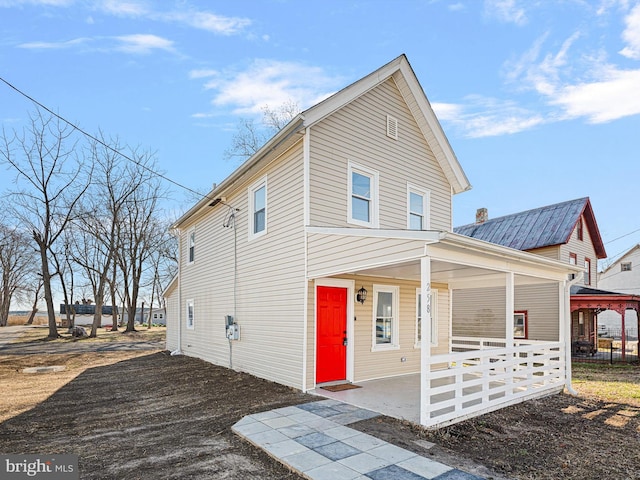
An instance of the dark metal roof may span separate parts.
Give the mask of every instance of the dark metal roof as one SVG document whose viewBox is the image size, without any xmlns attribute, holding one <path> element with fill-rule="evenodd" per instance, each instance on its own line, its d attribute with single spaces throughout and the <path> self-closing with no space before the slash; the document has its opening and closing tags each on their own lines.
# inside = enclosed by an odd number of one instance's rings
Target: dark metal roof
<svg viewBox="0 0 640 480">
<path fill-rule="evenodd" d="M 570 294 L 572 295 L 607 296 L 629 296 L 631 295 L 619 292 L 614 292 L 597 289 L 587 287 L 579 285 L 573 285 L 570 289 Z"/>
<path fill-rule="evenodd" d="M 578 221 L 584 213 L 585 222 L 595 247 L 598 258 L 605 258 L 606 254 L 590 204 L 589 197 L 577 199 L 492 219 L 480 224 L 475 223 L 454 228 L 454 232 L 481 240 L 524 251 L 567 243 Z"/>
</svg>

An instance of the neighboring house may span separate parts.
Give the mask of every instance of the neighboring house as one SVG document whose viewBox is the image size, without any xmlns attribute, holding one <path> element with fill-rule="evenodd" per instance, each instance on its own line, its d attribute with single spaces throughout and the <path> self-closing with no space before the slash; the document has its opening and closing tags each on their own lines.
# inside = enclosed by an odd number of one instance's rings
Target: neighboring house
<svg viewBox="0 0 640 480">
<path fill-rule="evenodd" d="M 83 326 L 92 325 L 95 312 L 95 304 L 81 303 L 78 302 L 69 306 L 74 308 L 71 311 L 72 315 L 75 313 L 73 321 L 75 326 Z M 101 324 L 112 324 L 113 307 L 109 305 L 102 305 L 102 315 Z M 66 313 L 67 312 L 65 304 L 60 304 L 60 309 L 61 327 L 69 327 L 67 320 Z M 116 306 L 115 310 L 118 310 Z"/>
<path fill-rule="evenodd" d="M 616 292 L 599 290 L 598 279 L 596 272 L 597 259 L 606 258 L 606 254 L 589 198 L 573 200 L 488 220 L 486 209 L 478 210 L 476 223 L 455 228 L 455 232 L 475 238 L 526 251 L 584 267 L 584 277 L 571 287 L 571 333 L 575 351 L 582 341 L 595 346 L 597 339 L 597 327 L 599 315 L 604 315 L 603 310 L 614 312 L 625 311 L 628 300 L 636 309 L 638 303 Z M 549 305 L 546 301 L 537 303 L 532 311 L 525 310 L 523 305 L 532 300 L 532 295 L 544 293 L 532 287 L 524 287 L 516 296 L 516 311 L 523 312 L 525 338 L 538 339 L 545 333 L 527 327 L 535 317 L 539 328 Z M 484 290 L 481 297 L 470 297 L 466 291 L 460 303 L 461 314 L 472 315 L 469 311 L 487 300 L 488 293 Z M 464 331 L 468 331 L 473 323 L 468 321 L 459 327 Z M 606 285 L 607 290 L 613 290 L 612 286 Z M 454 335 L 463 333 L 454 331 Z M 547 296 L 553 292 L 547 291 Z"/>
<path fill-rule="evenodd" d="M 412 69 L 403 55 L 297 116 L 258 151 L 171 226 L 179 237 L 179 273 L 164 293 L 167 300 L 167 348 L 307 391 L 326 383 L 403 379 L 420 388 L 416 417 L 426 427 L 450 423 L 530 398 L 560 391 L 570 382 L 568 317 L 569 313 L 569 274 L 579 272 L 583 267 L 460 235 L 452 232 L 452 196 L 471 187 Z M 515 339 L 513 326 L 517 287 L 548 288 L 551 294 L 542 340 Z M 467 319 L 455 315 L 459 291 L 475 292 L 480 286 L 500 288 L 503 296 L 490 306 L 495 312 L 486 329 L 464 338 L 453 335 Z M 528 318 L 529 331 L 538 331 L 537 319 Z"/>
<path fill-rule="evenodd" d="M 638 301 L 640 301 L 640 244 L 630 249 L 598 274 L 600 288 L 624 293 L 629 295 L 628 299 L 613 303 L 617 307 L 603 312 L 599 316 L 599 321 L 606 326 L 606 335 L 615 338 L 620 338 L 626 345 L 626 340 L 638 340 L 639 327 L 638 323 Z M 624 353 L 626 348 L 621 348 Z"/>
</svg>

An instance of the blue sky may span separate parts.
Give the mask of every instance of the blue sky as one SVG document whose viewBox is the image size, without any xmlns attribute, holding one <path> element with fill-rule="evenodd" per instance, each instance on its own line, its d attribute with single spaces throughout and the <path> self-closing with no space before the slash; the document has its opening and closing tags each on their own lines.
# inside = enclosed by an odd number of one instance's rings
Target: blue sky
<svg viewBox="0 0 640 480">
<path fill-rule="evenodd" d="M 631 0 L 339 1 L 238 0 L 234 1 L 0 0 L 0 76 L 89 132 L 102 131 L 127 143 L 154 151 L 160 168 L 170 179 L 204 192 L 238 166 L 222 157 L 241 118 L 260 118 L 263 105 L 274 107 L 293 99 L 304 109 L 402 54 L 406 53 L 474 189 L 454 197 L 454 225 L 473 222 L 477 207 L 487 207 L 490 218 L 589 195 L 610 258 L 640 242 L 637 179 L 640 175 L 640 2 Z M 20 129 L 33 105 L 0 83 L 0 118 L 3 127 Z M 175 204 L 186 208 L 184 193 L 174 187 Z M 9 175 L 1 173 L 0 189 L 9 188 Z"/>
</svg>

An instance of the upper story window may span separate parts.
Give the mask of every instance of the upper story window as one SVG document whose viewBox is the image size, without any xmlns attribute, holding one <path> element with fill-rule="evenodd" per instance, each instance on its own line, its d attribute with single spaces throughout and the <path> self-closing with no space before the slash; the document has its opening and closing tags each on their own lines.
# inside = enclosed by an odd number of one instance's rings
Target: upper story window
<svg viewBox="0 0 640 480">
<path fill-rule="evenodd" d="M 249 210 L 250 214 L 249 229 L 249 239 L 254 238 L 265 234 L 267 230 L 267 178 L 264 177 L 249 188 Z"/>
<path fill-rule="evenodd" d="M 569 253 L 569 263 L 572 265 L 577 265 L 577 255 L 574 253 Z M 569 280 L 571 280 L 575 279 L 576 275 L 576 274 L 571 273 L 573 274 L 569 274 Z"/>
<path fill-rule="evenodd" d="M 189 234 L 188 239 L 189 244 L 188 247 L 188 262 L 192 264 L 195 260 L 195 231 L 192 230 Z"/>
<path fill-rule="evenodd" d="M 418 188 L 408 184 L 407 187 L 407 228 L 413 230 L 425 230 L 429 229 L 429 213 L 428 209 L 429 205 L 429 192 L 423 189 Z"/>
<path fill-rule="evenodd" d="M 621 263 L 621 271 L 631 271 L 632 269 L 632 262 L 623 262 L 625 263 Z"/>
<path fill-rule="evenodd" d="M 378 228 L 378 184 L 379 174 L 375 171 L 349 162 L 348 169 L 348 223 L 369 227 Z"/>
<path fill-rule="evenodd" d="M 590 259 L 586 258 L 585 257 L 585 261 L 584 265 L 585 271 L 584 284 L 587 285 L 591 285 L 591 263 Z"/>
<path fill-rule="evenodd" d="M 583 239 L 583 222 L 581 217 L 578 221 L 577 226 L 577 236 L 578 240 L 582 241 Z"/>
<path fill-rule="evenodd" d="M 398 305 L 399 287 L 395 286 L 374 285 L 374 298 L 373 303 L 374 307 L 373 328 L 373 351 L 382 350 L 395 349 L 399 348 Z"/>
</svg>

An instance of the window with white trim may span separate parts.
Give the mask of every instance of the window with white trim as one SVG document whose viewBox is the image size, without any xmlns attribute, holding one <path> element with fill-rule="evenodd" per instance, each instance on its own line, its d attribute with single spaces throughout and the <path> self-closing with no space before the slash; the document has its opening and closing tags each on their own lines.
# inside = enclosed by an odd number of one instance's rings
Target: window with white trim
<svg viewBox="0 0 640 480">
<path fill-rule="evenodd" d="M 196 231 L 192 230 L 189 232 L 188 241 L 188 263 L 193 263 L 195 260 L 195 232 Z"/>
<path fill-rule="evenodd" d="M 398 309 L 399 287 L 395 286 L 378 285 L 374 285 L 373 314 L 373 351 L 393 349 L 399 348 L 398 333 Z"/>
<path fill-rule="evenodd" d="M 189 329 L 194 329 L 195 327 L 195 317 L 194 304 L 194 300 L 187 300 L 186 303 L 186 328 Z"/>
<path fill-rule="evenodd" d="M 527 311 L 515 311 L 514 314 L 514 338 L 519 339 L 527 339 Z"/>
<path fill-rule="evenodd" d="M 407 184 L 407 229 L 414 230 L 429 230 L 429 191 Z"/>
<path fill-rule="evenodd" d="M 591 285 L 591 262 L 589 258 L 585 258 L 584 267 L 585 271 L 584 282 L 585 285 Z"/>
<path fill-rule="evenodd" d="M 348 167 L 348 223 L 369 227 L 378 228 L 378 188 L 379 174 L 375 171 L 349 162 Z"/>
<path fill-rule="evenodd" d="M 265 176 L 249 188 L 249 210 L 250 214 L 249 225 L 249 238 L 255 238 L 264 235 L 267 230 L 267 177 Z"/>
<path fill-rule="evenodd" d="M 625 262 L 621 263 L 621 271 L 631 271 L 632 269 L 632 262 Z"/>
<path fill-rule="evenodd" d="M 437 346 L 438 342 L 438 330 L 437 326 L 438 322 L 438 289 L 431 289 L 431 301 L 430 305 L 431 311 L 431 345 Z M 416 323 L 415 348 L 420 348 L 421 344 L 421 326 L 422 322 L 421 311 L 421 289 L 416 287 Z"/>
</svg>

